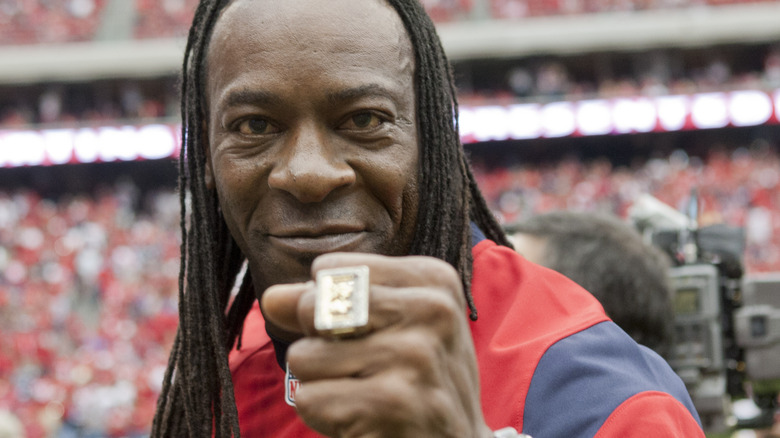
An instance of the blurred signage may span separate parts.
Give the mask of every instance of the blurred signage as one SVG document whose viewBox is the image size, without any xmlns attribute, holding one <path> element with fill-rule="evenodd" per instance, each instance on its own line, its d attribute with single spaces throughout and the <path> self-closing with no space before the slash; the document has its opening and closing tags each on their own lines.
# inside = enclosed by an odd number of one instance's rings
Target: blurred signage
<svg viewBox="0 0 780 438">
<path fill-rule="evenodd" d="M 650 97 L 634 97 L 553 102 L 545 104 L 536 103 L 486 106 L 461 106 L 459 119 L 461 136 L 464 143 L 504 140 L 607 135 L 754 126 L 780 123 L 780 89 L 773 92 L 750 90 Z"/>
<path fill-rule="evenodd" d="M 147 160 L 174 157 L 178 156 L 180 141 L 179 127 L 174 124 L 150 124 L 138 126 L 131 125 L 32 130 L 0 130 L 0 167 L 10 167 L 120 161 Z"/>
<path fill-rule="evenodd" d="M 650 97 L 635 97 L 505 105 L 461 106 L 459 119 L 461 136 L 464 143 L 505 140 L 606 135 L 754 126 L 780 123 L 780 89 L 773 92 L 750 90 Z M 137 126 L 133 125 L 31 130 L 0 130 L 0 167 L 9 167 L 158 159 L 178 157 L 180 148 L 180 126 L 176 124 L 149 124 Z"/>
</svg>

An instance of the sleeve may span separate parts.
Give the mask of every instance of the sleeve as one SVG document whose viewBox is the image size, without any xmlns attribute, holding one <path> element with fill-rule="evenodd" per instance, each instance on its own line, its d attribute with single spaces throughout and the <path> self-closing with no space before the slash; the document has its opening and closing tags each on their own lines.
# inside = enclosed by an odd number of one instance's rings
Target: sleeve
<svg viewBox="0 0 780 438">
<path fill-rule="evenodd" d="M 605 438 L 646 437 L 651 430 L 653 437 L 704 437 L 698 416 L 683 383 L 662 358 L 649 349 L 637 344 L 612 321 L 600 323 L 562 339 L 550 347 L 539 362 L 533 376 L 526 399 L 524 417 L 524 432 L 537 437 L 596 437 Z"/>
<path fill-rule="evenodd" d="M 618 406 L 607 419 L 594 438 L 643 438 L 647 436 L 648 431 L 652 431 L 653 437 L 662 438 L 684 438 L 699 437 L 704 438 L 704 434 L 699 424 L 683 405 L 669 394 L 656 391 L 648 391 L 633 396 Z"/>
<path fill-rule="evenodd" d="M 480 367 L 481 400 L 487 424 L 495 429 L 512 426 L 536 438 L 575 438 L 704 437 L 698 416 L 685 386 L 666 361 L 651 350 L 638 344 L 606 316 L 599 302 L 589 293 L 559 273 L 528 262 L 510 248 L 502 247 L 483 239 L 474 249 L 474 273 L 472 287 L 475 303 L 480 312 L 480 320 L 470 324 Z"/>
</svg>

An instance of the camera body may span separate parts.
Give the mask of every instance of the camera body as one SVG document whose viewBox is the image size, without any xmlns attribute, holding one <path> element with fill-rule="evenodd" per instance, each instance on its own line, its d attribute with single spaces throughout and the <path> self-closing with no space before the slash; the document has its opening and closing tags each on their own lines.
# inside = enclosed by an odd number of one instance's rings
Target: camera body
<svg viewBox="0 0 780 438">
<path fill-rule="evenodd" d="M 679 231 L 665 231 L 654 233 L 653 242 L 672 255 L 677 254 L 676 265 L 669 270 L 675 314 L 675 345 L 669 363 L 686 385 L 705 429 L 713 431 L 723 430 L 729 425 L 757 427 L 771 426 L 771 411 L 777 407 L 776 402 L 780 386 L 780 274 L 742 275 L 743 231 L 737 228 L 718 226 L 698 230 L 696 235 L 698 249 L 694 261 L 687 262 L 671 249 L 681 241 Z M 760 416 L 743 424 L 731 417 L 731 399 L 749 397 L 765 412 Z"/>
<path fill-rule="evenodd" d="M 773 274 L 755 275 L 746 278 L 743 285 L 742 307 L 735 311 L 736 341 L 744 350 L 745 370 L 747 378 L 753 381 L 772 383 L 780 379 L 780 273 Z"/>
<path fill-rule="evenodd" d="M 735 374 L 741 351 L 733 348 L 734 340 L 731 315 L 723 311 L 731 305 L 723 302 L 726 297 L 737 295 L 726 289 L 728 284 L 714 264 L 696 263 L 670 268 L 669 276 L 674 296 L 673 301 L 675 313 L 675 344 L 669 363 L 686 385 L 706 430 L 724 429 L 729 411 L 730 392 L 728 388 L 739 384 L 739 376 Z"/>
</svg>

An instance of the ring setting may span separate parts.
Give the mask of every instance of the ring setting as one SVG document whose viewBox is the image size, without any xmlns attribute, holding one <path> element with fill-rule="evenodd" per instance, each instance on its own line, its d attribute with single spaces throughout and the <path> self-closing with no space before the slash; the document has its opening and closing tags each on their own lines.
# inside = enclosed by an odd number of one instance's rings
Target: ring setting
<svg viewBox="0 0 780 438">
<path fill-rule="evenodd" d="M 363 332 L 367 328 L 368 318 L 369 290 L 369 268 L 365 266 L 350 267 L 330 269 L 318 271 L 316 277 L 316 293 L 314 327 L 322 335 L 333 338 L 346 338 L 355 336 Z"/>
</svg>

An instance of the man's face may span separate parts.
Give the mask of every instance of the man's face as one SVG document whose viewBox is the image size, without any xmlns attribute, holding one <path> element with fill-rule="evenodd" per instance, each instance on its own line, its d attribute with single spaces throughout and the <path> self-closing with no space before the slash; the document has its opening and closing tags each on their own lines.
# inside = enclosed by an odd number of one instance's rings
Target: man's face
<svg viewBox="0 0 780 438">
<path fill-rule="evenodd" d="M 216 25 L 207 55 L 208 156 L 207 185 L 217 191 L 223 214 L 229 229 L 246 256 L 259 292 L 272 284 L 308 280 L 311 261 L 320 254 L 336 251 L 365 252 L 399 256 L 408 253 L 416 221 L 418 156 L 414 85 L 414 55 L 399 16 L 388 6 L 379 0 L 236 0 L 224 10 Z"/>
</svg>

